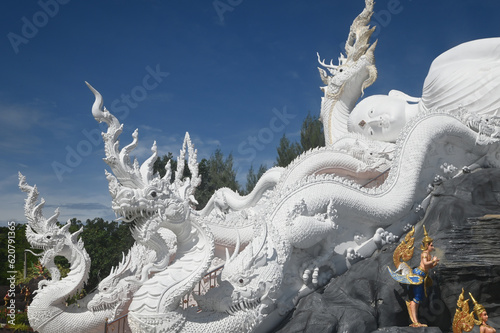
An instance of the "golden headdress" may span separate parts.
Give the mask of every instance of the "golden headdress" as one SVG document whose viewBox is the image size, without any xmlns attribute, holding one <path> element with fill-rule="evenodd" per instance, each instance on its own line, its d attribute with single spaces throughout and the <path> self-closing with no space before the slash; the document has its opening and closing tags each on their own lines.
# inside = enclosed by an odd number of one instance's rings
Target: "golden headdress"
<svg viewBox="0 0 500 333">
<path fill-rule="evenodd" d="M 464 290 L 462 287 L 462 291 L 459 297 L 457 302 L 457 306 L 452 325 L 453 333 L 471 332 L 475 325 L 474 312 L 469 312 L 469 308 L 468 301 L 464 299 Z"/>
<path fill-rule="evenodd" d="M 424 238 L 422 239 L 422 243 L 421 250 L 423 251 L 427 249 L 428 245 L 432 242 L 433 242 L 433 239 L 430 237 L 429 236 L 426 230 L 425 225 L 423 226 L 424 232 Z"/>
<path fill-rule="evenodd" d="M 474 306 L 473 310 L 478 320 L 476 321 L 476 325 L 480 325 L 482 322 L 481 318 L 481 314 L 486 311 L 486 310 L 483 305 L 479 304 L 474 298 L 470 292 L 469 293 L 469 294 L 473 302 Z"/>
</svg>

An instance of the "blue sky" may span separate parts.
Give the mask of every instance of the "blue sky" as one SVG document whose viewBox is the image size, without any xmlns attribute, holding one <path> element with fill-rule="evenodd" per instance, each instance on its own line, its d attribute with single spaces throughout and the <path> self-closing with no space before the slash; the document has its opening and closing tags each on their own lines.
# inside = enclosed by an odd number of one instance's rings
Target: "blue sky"
<svg viewBox="0 0 500 333">
<path fill-rule="evenodd" d="M 253 1 L 247 0 L 170 1 L 150 0 L 117 1 L 50 0 L 32 1 L 4 0 L 0 8 L 0 226 L 11 220 L 24 222 L 23 206 L 25 195 L 18 188 L 17 172 L 21 171 L 32 185 L 36 183 L 46 202 L 44 216 L 49 218 L 56 206 L 61 208 L 61 222 L 73 217 L 83 220 L 96 217 L 113 219 L 106 179 L 103 147 L 99 134 L 101 129 L 90 113 L 94 98 L 83 82 L 88 81 L 102 93 L 106 105 L 125 125 L 121 146 L 129 143 L 134 129 L 139 128 L 139 146 L 134 153 L 142 161 L 149 156 L 152 143 L 156 139 L 160 155 L 170 152 L 177 156 L 185 131 L 189 132 L 198 150 L 199 158 L 208 158 L 218 146 L 226 154 L 233 153 L 240 183 L 244 184 L 249 166 L 273 165 L 279 140 L 284 133 L 292 140 L 297 140 L 301 124 L 308 112 L 319 114 L 321 94 L 316 51 L 325 59 L 337 59 L 346 39 L 350 24 L 364 6 L 363 0 L 342 1 L 332 0 Z M 392 88 L 414 96 L 420 96 L 423 82 L 431 61 L 442 52 L 463 42 L 475 39 L 500 36 L 500 2 L 492 0 L 378 0 L 372 21 L 378 28 L 375 34 L 379 41 L 375 54 L 379 76 L 375 84 L 365 91 L 365 95 L 385 94 Z"/>
</svg>

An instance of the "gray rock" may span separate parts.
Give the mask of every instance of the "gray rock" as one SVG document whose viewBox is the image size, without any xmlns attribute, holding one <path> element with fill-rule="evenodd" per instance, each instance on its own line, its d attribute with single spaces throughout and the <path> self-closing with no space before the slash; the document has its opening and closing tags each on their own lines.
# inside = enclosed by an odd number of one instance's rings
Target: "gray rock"
<svg viewBox="0 0 500 333">
<path fill-rule="evenodd" d="M 443 183 L 433 193 L 433 197 L 424 219 L 417 226 L 414 258 L 409 263 L 411 267 L 419 265 L 419 248 L 423 234 L 421 224 L 425 225 L 434 242 L 440 263 L 430 274 L 434 282 L 433 286 L 428 290 L 429 296 L 420 306 L 419 317 L 422 322 L 428 324 L 430 328 L 411 328 L 405 302 L 408 297 L 407 289 L 390 278 L 386 266 L 393 268 L 392 255 L 396 244 L 386 246 L 369 258 L 355 264 L 348 272 L 334 279 L 324 288 L 300 300 L 294 312 L 274 331 L 279 333 L 304 332 L 319 333 L 330 332 L 451 332 L 451 325 L 458 297 L 464 287 L 467 297 L 469 292 L 487 309 L 490 319 L 488 323 L 498 329 L 495 324 L 500 321 L 500 254 L 498 242 L 500 234 L 500 220 L 494 219 L 481 220 L 477 218 L 489 214 L 500 214 L 500 170 L 485 169 Z"/>
</svg>

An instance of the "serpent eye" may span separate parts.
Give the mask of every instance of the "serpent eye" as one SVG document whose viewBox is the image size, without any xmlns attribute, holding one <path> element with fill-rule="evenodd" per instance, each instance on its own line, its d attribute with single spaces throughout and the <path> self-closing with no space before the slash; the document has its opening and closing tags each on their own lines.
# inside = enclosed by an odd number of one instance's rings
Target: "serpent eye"
<svg viewBox="0 0 500 333">
<path fill-rule="evenodd" d="M 152 188 L 148 190 L 144 193 L 147 193 L 147 196 L 154 199 L 154 198 L 158 197 L 158 193 L 156 188 Z"/>
<path fill-rule="evenodd" d="M 249 282 L 247 278 L 243 277 L 240 277 L 237 281 L 238 285 L 242 287 L 244 286 Z"/>
</svg>

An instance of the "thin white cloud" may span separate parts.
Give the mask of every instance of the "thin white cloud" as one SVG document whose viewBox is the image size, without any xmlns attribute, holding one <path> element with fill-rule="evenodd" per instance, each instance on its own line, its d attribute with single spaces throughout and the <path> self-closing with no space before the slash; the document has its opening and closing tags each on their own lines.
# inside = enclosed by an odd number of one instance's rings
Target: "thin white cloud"
<svg viewBox="0 0 500 333">
<path fill-rule="evenodd" d="M 166 103 L 171 102 L 174 98 L 174 94 L 171 92 L 153 92 L 148 95 L 148 100 L 157 102 Z"/>
<path fill-rule="evenodd" d="M 215 146 L 213 147 L 219 146 L 221 145 L 221 141 L 216 139 L 209 139 L 204 142 L 204 145 L 209 146 Z"/>
<path fill-rule="evenodd" d="M 301 133 L 299 129 L 298 131 L 287 133 L 285 134 L 287 138 L 292 140 L 299 139 L 300 141 L 300 135 Z"/>
<path fill-rule="evenodd" d="M 0 194 L 0 201 L 2 202 L 1 206 L 2 206 L 0 217 L 0 226 L 5 226 L 10 221 L 15 221 L 23 224 L 26 220 L 24 216 L 24 212 L 23 207 L 26 196 L 20 191 L 17 193 L 12 193 Z"/>
<path fill-rule="evenodd" d="M 163 130 L 158 128 L 153 127 L 148 125 L 139 125 L 139 131 L 144 133 L 145 131 L 146 133 L 153 132 L 159 132 L 159 133 L 163 132 Z"/>
<path fill-rule="evenodd" d="M 74 125 L 69 118 L 59 116 L 54 118 L 53 111 L 49 109 L 54 107 L 54 104 L 35 99 L 34 101 L 23 104 L 9 104 L 0 102 L 0 151 L 22 153 L 30 153 L 43 142 L 46 142 L 47 138 L 40 132 L 49 130 L 55 137 L 64 137 L 64 133 L 68 133 L 72 130 Z"/>
<path fill-rule="evenodd" d="M 57 207 L 60 213 L 58 220 L 64 222 L 72 218 L 76 218 L 82 221 L 99 217 L 109 220 L 113 219 L 114 215 L 110 205 L 112 200 L 107 193 L 95 197 L 89 198 L 85 196 L 80 197 L 78 194 L 74 196 L 69 196 L 65 194 L 51 193 L 39 190 L 41 193 L 38 199 L 38 203 L 43 197 L 46 202 L 42 210 L 43 217 L 47 218 L 53 215 Z M 8 193 L 4 193 L 0 194 L 0 200 L 2 203 L 2 213 L 0 217 L 0 226 L 4 226 L 10 221 L 15 221 L 19 223 L 26 223 L 26 218 L 24 214 L 24 203 L 27 195 L 19 190 Z M 11 178 L 0 181 L 0 183 L 12 182 Z M 89 193 L 85 189 L 81 189 L 81 193 Z"/>
<path fill-rule="evenodd" d="M 10 105 L 8 106 L 4 105 L 0 105 L 0 123 L 4 129 L 10 132 L 19 131 L 19 130 L 24 131 L 31 129 L 33 126 L 38 124 L 44 117 L 44 115 L 42 111 L 38 109 L 34 109 L 28 106 Z"/>
<path fill-rule="evenodd" d="M 288 71 L 287 74 L 290 78 L 295 79 L 299 79 L 300 77 L 299 73 L 296 71 Z"/>
</svg>

